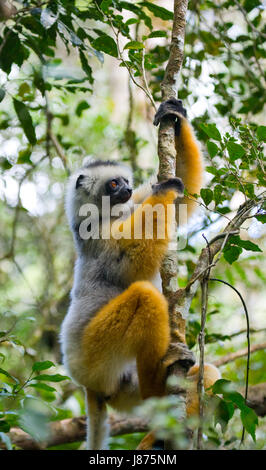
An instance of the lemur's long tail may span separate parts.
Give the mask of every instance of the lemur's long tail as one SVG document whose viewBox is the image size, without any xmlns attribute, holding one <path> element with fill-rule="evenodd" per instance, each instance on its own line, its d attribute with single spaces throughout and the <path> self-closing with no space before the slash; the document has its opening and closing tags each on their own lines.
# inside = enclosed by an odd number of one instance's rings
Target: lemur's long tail
<svg viewBox="0 0 266 470">
<path fill-rule="evenodd" d="M 85 388 L 86 401 L 87 413 L 87 450 L 100 450 L 107 449 L 108 423 L 107 418 L 107 414 L 106 403 L 104 399 L 95 393 Z"/>
</svg>

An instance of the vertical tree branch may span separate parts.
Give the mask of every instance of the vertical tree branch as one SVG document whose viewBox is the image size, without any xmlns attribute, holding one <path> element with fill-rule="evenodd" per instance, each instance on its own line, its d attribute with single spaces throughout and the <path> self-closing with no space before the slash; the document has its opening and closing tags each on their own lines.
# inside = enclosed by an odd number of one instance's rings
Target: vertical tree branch
<svg viewBox="0 0 266 470">
<path fill-rule="evenodd" d="M 164 78 L 161 85 L 162 99 L 164 101 L 172 97 L 177 98 L 177 83 L 183 60 L 186 17 L 188 2 L 187 0 L 174 0 L 174 14 L 169 59 L 166 68 Z M 169 301 L 169 311 L 171 332 L 171 342 L 169 350 L 170 355 L 175 348 L 176 343 L 185 342 L 185 321 L 179 310 L 176 297 L 174 302 L 170 302 L 170 300 L 178 288 L 177 281 L 177 251 L 171 251 L 165 258 L 161 270 L 162 285 L 164 294 Z M 176 162 L 179 157 L 176 152 L 175 143 L 175 124 L 172 118 L 162 120 L 160 125 L 158 139 L 159 170 L 158 177 L 159 181 L 172 176 L 176 176 Z M 183 379 L 186 373 L 186 367 L 183 367 L 181 361 L 168 367 L 169 375 L 173 374 Z M 176 391 L 168 389 L 170 393 L 179 393 L 181 412 L 185 417 L 185 392 L 180 390 Z M 171 443 L 167 443 L 166 447 L 171 449 Z M 184 298 L 180 298 L 180 303 L 183 304 Z"/>
<path fill-rule="evenodd" d="M 202 449 L 203 421 L 204 415 L 204 402 L 203 398 L 204 392 L 204 363 L 205 341 L 205 329 L 207 313 L 208 299 L 208 286 L 209 276 L 211 268 L 210 266 L 202 280 L 201 287 L 202 296 L 201 303 L 201 326 L 199 336 L 198 338 L 200 354 L 199 367 L 199 373 L 197 386 L 199 405 L 199 424 L 197 436 L 197 448 L 198 450 Z M 205 236 L 203 236 L 207 243 L 208 257 L 208 263 L 211 267 L 211 259 L 210 247 L 208 242 Z"/>
<path fill-rule="evenodd" d="M 161 85 L 162 95 L 162 99 L 166 100 L 172 97 L 177 97 L 177 81 L 182 65 L 184 49 L 185 25 L 185 20 L 188 2 L 187 0 L 174 0 L 174 15 L 170 51 L 169 60 L 167 64 L 163 81 Z M 175 126 L 172 118 L 164 119 L 160 125 L 158 139 L 159 172 L 158 179 L 162 180 L 168 177 L 176 175 L 176 161 L 180 156 L 176 154 L 175 141 Z M 176 277 L 177 275 L 177 252 L 171 252 L 166 258 L 163 264 L 161 272 L 163 291 L 167 298 L 178 289 Z M 185 330 L 185 324 L 174 303 L 170 309 L 170 319 L 174 338 L 177 338 L 174 332 L 178 329 L 184 336 Z"/>
</svg>

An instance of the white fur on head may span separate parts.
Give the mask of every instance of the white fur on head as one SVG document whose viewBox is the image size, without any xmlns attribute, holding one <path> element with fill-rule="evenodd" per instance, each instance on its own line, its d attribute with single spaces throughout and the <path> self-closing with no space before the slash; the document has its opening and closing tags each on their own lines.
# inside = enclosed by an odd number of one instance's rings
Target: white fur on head
<svg viewBox="0 0 266 470">
<path fill-rule="evenodd" d="M 72 175 L 70 177 L 67 188 L 65 204 L 67 216 L 71 229 L 77 220 L 80 208 L 83 204 L 89 203 L 93 203 L 97 204 L 100 191 L 106 181 L 119 177 L 123 177 L 128 180 L 131 186 L 133 186 L 133 177 L 131 169 L 127 166 L 119 163 L 94 161 L 90 160 L 89 162 L 78 170 Z M 82 188 L 76 188 L 77 181 L 80 176 L 84 177 L 81 182 Z"/>
</svg>

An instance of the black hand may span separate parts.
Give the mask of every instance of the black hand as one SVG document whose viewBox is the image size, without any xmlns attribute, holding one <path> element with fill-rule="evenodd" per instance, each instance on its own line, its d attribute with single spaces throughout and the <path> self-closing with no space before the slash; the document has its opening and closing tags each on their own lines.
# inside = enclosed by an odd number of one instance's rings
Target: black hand
<svg viewBox="0 0 266 470">
<path fill-rule="evenodd" d="M 152 186 L 153 194 L 155 194 L 173 189 L 182 195 L 183 195 L 184 189 L 184 185 L 181 179 L 176 177 L 172 177 L 174 178 L 169 178 L 168 180 L 155 184 Z"/>
<path fill-rule="evenodd" d="M 186 110 L 183 106 L 181 100 L 178 100 L 174 98 L 172 98 L 168 100 L 163 102 L 159 107 L 155 115 L 153 123 L 157 127 L 164 117 L 165 117 L 174 116 L 172 117 L 178 118 L 178 114 L 180 114 L 186 118 L 187 114 Z"/>
</svg>

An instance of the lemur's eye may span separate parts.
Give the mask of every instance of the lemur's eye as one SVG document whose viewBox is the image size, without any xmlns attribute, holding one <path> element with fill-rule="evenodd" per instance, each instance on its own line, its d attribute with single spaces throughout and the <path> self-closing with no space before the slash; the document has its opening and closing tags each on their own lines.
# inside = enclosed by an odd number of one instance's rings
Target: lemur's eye
<svg viewBox="0 0 266 470">
<path fill-rule="evenodd" d="M 118 184 L 116 180 L 112 180 L 110 183 L 110 186 L 115 189 L 116 188 Z"/>
</svg>

